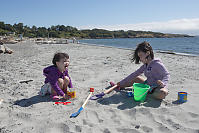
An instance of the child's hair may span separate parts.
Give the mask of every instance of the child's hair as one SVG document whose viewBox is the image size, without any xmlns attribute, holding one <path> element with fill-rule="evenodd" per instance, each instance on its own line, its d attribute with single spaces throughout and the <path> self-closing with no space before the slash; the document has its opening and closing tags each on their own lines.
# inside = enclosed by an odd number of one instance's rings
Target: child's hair
<svg viewBox="0 0 199 133">
<path fill-rule="evenodd" d="M 137 45 L 136 49 L 135 50 L 133 55 L 132 62 L 136 61 L 135 62 L 135 64 L 139 64 L 140 63 L 140 59 L 138 55 L 138 52 L 142 52 L 147 53 L 149 50 L 150 54 L 147 58 L 146 56 L 147 59 L 150 55 L 151 59 L 154 59 L 154 55 L 153 50 L 149 43 L 145 41 L 141 43 Z"/>
<path fill-rule="evenodd" d="M 65 58 L 69 59 L 69 55 L 66 53 L 55 53 L 54 57 L 53 58 L 52 62 L 56 67 L 56 62 L 58 62 L 62 59 Z"/>
<path fill-rule="evenodd" d="M 3 43 L 4 42 L 0 41 L 0 45 L 3 45 Z"/>
</svg>

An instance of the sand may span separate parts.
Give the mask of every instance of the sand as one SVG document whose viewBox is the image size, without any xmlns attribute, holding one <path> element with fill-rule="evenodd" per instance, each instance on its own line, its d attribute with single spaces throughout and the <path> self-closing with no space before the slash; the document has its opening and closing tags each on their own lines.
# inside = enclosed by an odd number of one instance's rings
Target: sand
<svg viewBox="0 0 199 133">
<path fill-rule="evenodd" d="M 132 97 L 126 97 L 126 91 L 114 91 L 107 95 L 102 99 L 95 101 L 89 100 L 85 108 L 77 118 L 69 118 L 71 114 L 77 111 L 81 106 L 89 94 L 89 88 L 94 86 L 96 94 L 105 90 L 109 85 L 110 81 L 118 82 L 137 69 L 141 65 L 136 65 L 130 62 L 129 57 L 131 50 L 120 49 L 116 48 L 106 47 L 91 46 L 80 44 L 49 44 L 37 45 L 32 42 L 27 41 L 22 43 L 5 45 L 14 50 L 14 54 L 0 54 L 0 99 L 4 99 L 0 107 L 0 133 L 51 133 L 67 133 L 71 132 L 94 133 L 144 133 L 146 132 L 157 133 L 161 132 L 166 133 L 176 132 L 197 133 L 199 132 L 199 81 L 199 57 L 194 57 L 161 53 L 155 53 L 155 57 L 161 58 L 163 62 L 169 71 L 171 76 L 168 87 L 169 91 L 169 95 L 162 102 L 148 97 L 144 103 L 135 102 Z M 44 77 L 42 73 L 43 68 L 51 65 L 53 54 L 58 51 L 67 52 L 70 56 L 71 64 L 70 62 L 69 72 L 77 95 L 76 99 L 71 99 L 67 101 L 72 103 L 66 105 L 56 104 L 51 100 L 49 96 L 42 97 L 37 94 L 44 81 Z M 184 91 L 188 92 L 188 102 L 181 104 L 177 104 L 177 92 Z"/>
</svg>

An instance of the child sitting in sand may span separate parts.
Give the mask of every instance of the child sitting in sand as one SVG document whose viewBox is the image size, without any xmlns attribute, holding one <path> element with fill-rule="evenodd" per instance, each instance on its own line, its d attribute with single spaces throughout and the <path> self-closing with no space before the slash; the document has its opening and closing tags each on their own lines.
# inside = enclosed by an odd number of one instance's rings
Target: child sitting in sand
<svg viewBox="0 0 199 133">
<path fill-rule="evenodd" d="M 168 95 L 168 91 L 166 87 L 169 79 L 169 73 L 163 64 L 160 59 L 154 59 L 154 55 L 153 50 L 149 43 L 148 42 L 144 42 L 139 44 L 138 45 L 136 49 L 135 49 L 132 61 L 135 61 L 136 64 L 139 64 L 141 61 L 143 64 L 141 67 L 131 74 L 124 79 L 117 83 L 118 88 L 120 88 L 129 87 L 133 85 L 133 83 L 142 83 L 150 85 L 153 88 L 151 92 L 150 92 L 154 98 L 159 99 L 163 99 Z M 140 76 L 143 72 L 146 77 L 148 78 L 145 80 L 141 77 Z M 112 81 L 111 83 L 112 87 L 114 84 Z"/>
<path fill-rule="evenodd" d="M 72 83 L 68 73 L 69 59 L 69 55 L 65 53 L 56 53 L 52 61 L 53 65 L 49 66 L 45 68 L 44 67 L 43 73 L 45 77 L 46 75 L 45 81 L 45 85 L 41 87 L 40 95 L 45 95 L 46 91 L 45 91 L 46 89 L 48 93 L 50 93 L 52 98 L 55 99 L 59 99 L 59 96 L 61 96 L 65 99 L 68 99 L 67 92 L 67 87 L 72 88 Z M 43 92 L 42 90 L 43 88 Z"/>
</svg>

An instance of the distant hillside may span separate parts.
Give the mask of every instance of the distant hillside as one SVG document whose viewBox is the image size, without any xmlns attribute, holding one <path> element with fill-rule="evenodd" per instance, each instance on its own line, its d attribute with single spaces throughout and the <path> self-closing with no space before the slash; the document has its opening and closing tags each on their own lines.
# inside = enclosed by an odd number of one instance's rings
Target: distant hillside
<svg viewBox="0 0 199 133">
<path fill-rule="evenodd" d="M 14 25 L 9 24 L 5 24 L 5 23 L 0 21 L 0 36 L 9 35 L 11 34 L 15 36 L 18 36 L 22 34 L 24 37 L 28 37 L 32 38 L 39 37 L 48 38 L 46 37 L 55 38 L 69 38 L 73 37 L 80 38 L 90 38 L 94 39 L 111 38 L 164 38 L 183 37 L 194 37 L 192 36 L 191 36 L 183 34 L 166 34 L 157 32 L 145 31 L 131 31 L 133 30 L 125 31 L 121 30 L 115 31 L 110 31 L 102 29 L 82 30 L 78 30 L 78 29 L 74 27 L 61 25 L 51 26 L 50 28 L 42 27 L 35 27 L 37 26 L 28 27 L 26 24 L 25 27 L 23 23 L 14 24 Z"/>
</svg>

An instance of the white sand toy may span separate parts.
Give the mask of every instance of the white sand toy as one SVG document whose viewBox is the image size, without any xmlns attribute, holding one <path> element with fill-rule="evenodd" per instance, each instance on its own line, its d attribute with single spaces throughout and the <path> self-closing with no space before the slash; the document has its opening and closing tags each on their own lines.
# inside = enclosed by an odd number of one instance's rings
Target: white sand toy
<svg viewBox="0 0 199 133">
<path fill-rule="evenodd" d="M 90 93 L 84 103 L 77 112 L 73 113 L 70 117 L 70 118 L 74 118 L 77 117 L 84 108 L 90 98 L 94 91 L 94 88 L 90 88 Z"/>
</svg>

